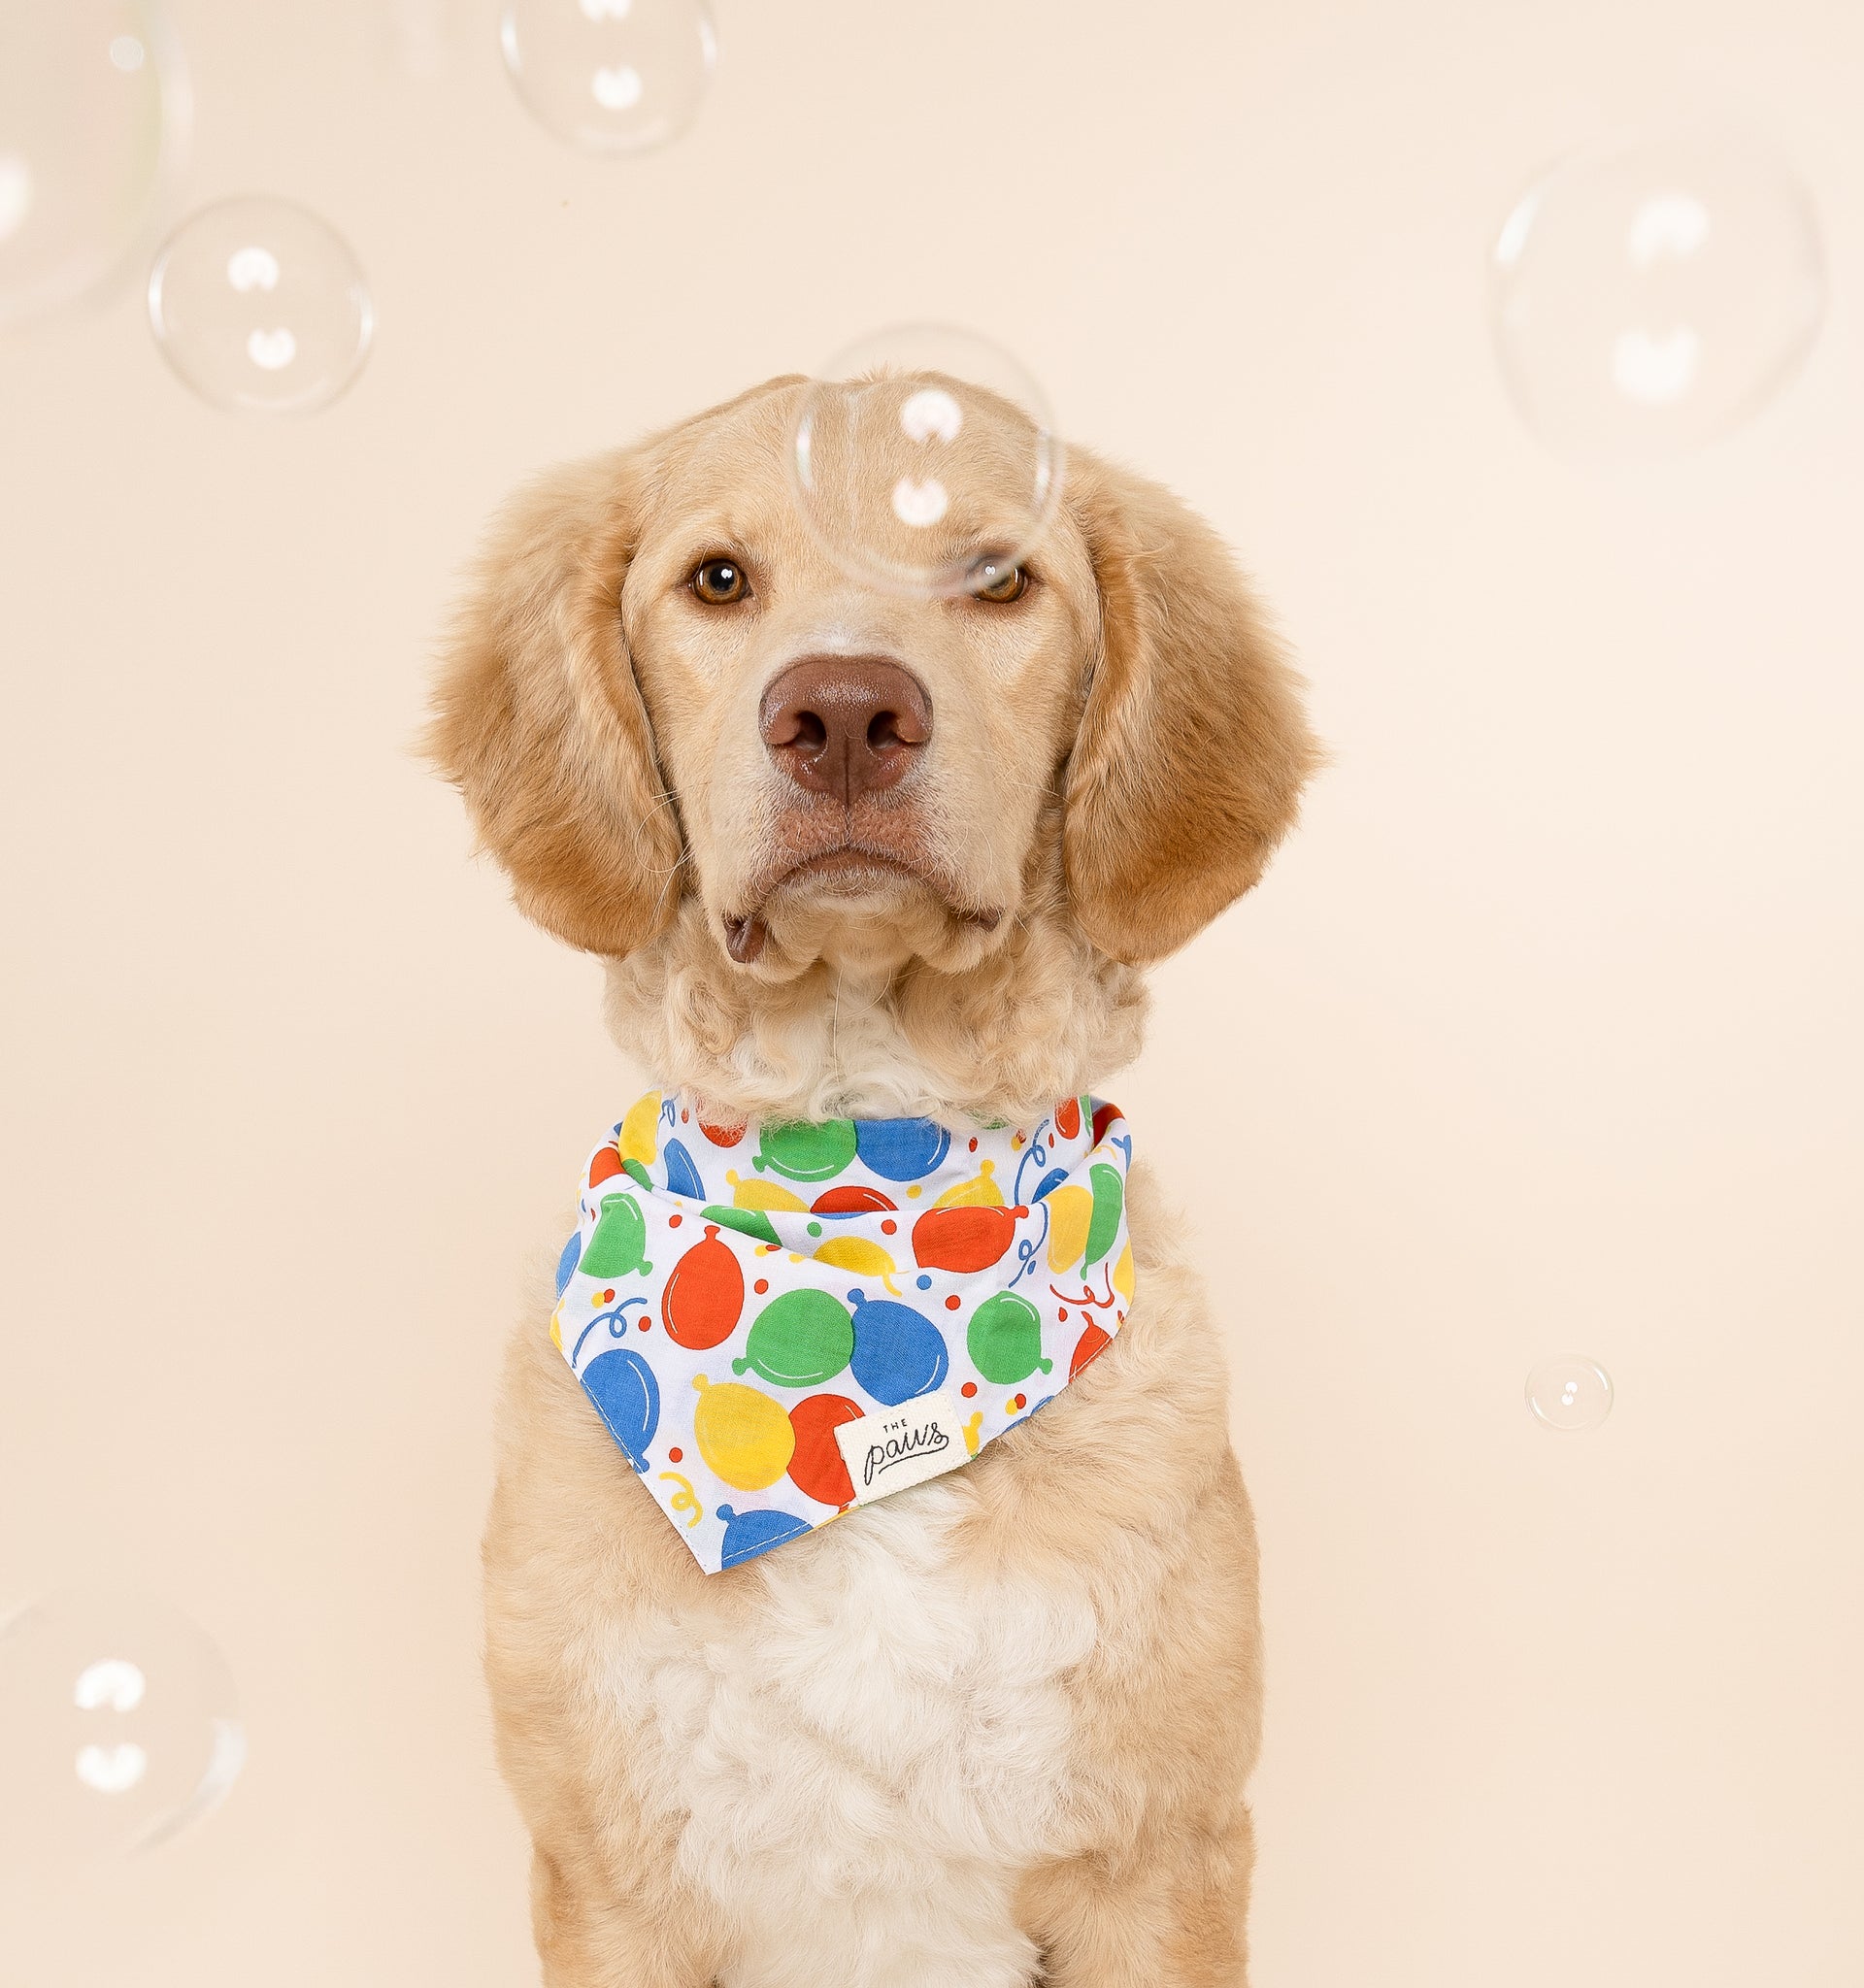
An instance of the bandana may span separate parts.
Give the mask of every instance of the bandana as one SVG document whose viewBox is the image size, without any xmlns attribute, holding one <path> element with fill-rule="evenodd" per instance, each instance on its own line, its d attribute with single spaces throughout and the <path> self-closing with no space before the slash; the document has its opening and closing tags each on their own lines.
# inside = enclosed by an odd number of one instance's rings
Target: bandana
<svg viewBox="0 0 1864 1988">
<path fill-rule="evenodd" d="M 1046 1404 L 1106 1347 L 1124 1320 L 1135 1283 L 1124 1204 L 1132 1139 L 1115 1107 L 1085 1097 L 1067 1100 L 1033 1128 L 951 1129 L 921 1118 L 706 1124 L 688 1099 L 652 1092 L 636 1103 L 590 1158 L 581 1188 L 579 1224 L 560 1256 L 551 1336 L 617 1442 L 705 1573 L 730 1568 L 831 1521 L 846 1510 L 958 1467 Z"/>
</svg>

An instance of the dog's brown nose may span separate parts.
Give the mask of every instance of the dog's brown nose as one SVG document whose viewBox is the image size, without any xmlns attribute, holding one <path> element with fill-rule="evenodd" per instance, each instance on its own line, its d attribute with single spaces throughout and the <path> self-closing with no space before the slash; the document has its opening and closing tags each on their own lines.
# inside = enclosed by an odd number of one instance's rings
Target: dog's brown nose
<svg viewBox="0 0 1864 1988">
<path fill-rule="evenodd" d="M 899 664 L 882 657 L 809 656 L 783 669 L 766 688 L 759 713 L 760 733 L 771 753 L 801 787 L 836 797 L 850 807 L 858 797 L 894 785 L 905 776 L 932 735 L 931 700 L 919 682 Z"/>
</svg>

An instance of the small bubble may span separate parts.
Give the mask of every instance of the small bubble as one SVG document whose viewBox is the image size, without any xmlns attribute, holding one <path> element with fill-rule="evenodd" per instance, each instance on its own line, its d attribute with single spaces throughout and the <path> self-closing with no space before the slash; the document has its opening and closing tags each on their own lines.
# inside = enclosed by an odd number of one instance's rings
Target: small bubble
<svg viewBox="0 0 1864 1988">
<path fill-rule="evenodd" d="M 226 201 L 196 212 L 165 243 L 150 273 L 148 297 L 150 323 L 164 355 L 180 378 L 209 404 L 228 410 L 281 414 L 308 413 L 341 396 L 360 372 L 373 339 L 374 310 L 367 286 L 349 246 L 318 216 L 286 201 L 252 197 Z"/>
<path fill-rule="evenodd" d="M 1614 1385 L 1604 1367 L 1585 1357 L 1568 1355 L 1543 1362 L 1528 1377 L 1524 1394 L 1530 1410 L 1545 1427 L 1568 1433 L 1597 1429 L 1610 1413 L 1614 1400 Z"/>
<path fill-rule="evenodd" d="M 582 0 L 574 7 L 561 0 L 507 0 L 500 23 L 500 46 L 508 71 L 520 97 L 539 121 L 556 137 L 588 151 L 616 153 L 647 150 L 681 136 L 695 120 L 716 61 L 717 41 L 703 0 Z"/>
<path fill-rule="evenodd" d="M 0 1867 L 88 1859 L 143 1848 L 187 1827 L 221 1801 L 245 1763 L 245 1740 L 232 1683 L 220 1653 L 195 1624 L 164 1603 L 135 1594 L 71 1594 L 49 1597 L 0 1627 L 0 1755 L 8 1765 L 0 1783 Z"/>
<path fill-rule="evenodd" d="M 1022 555 L 1040 535 L 1059 495 L 1063 455 L 1045 395 L 1024 369 L 1003 349 L 973 332 L 943 325 L 907 325 L 874 335 L 834 357 L 799 400 L 790 437 L 790 478 L 802 514 L 816 539 L 844 570 L 868 584 L 910 595 L 956 597 L 975 594 Z"/>
<path fill-rule="evenodd" d="M 1496 335 L 1505 377 L 1521 414 L 1544 439 L 1562 452 L 1603 458 L 1680 451 L 1707 442 L 1755 413 L 1795 374 L 1815 338 L 1826 306 L 1823 250 L 1809 195 L 1787 163 L 1768 147 L 1739 132 L 1684 132 L 1577 156 L 1552 170 L 1518 202 L 1500 230 L 1491 257 Z"/>
</svg>

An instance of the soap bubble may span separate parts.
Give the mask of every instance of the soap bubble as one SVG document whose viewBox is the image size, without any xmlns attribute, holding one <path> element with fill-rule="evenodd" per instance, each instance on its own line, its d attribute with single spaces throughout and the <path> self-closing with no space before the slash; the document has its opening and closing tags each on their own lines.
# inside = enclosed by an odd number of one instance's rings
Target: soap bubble
<svg viewBox="0 0 1864 1988">
<path fill-rule="evenodd" d="M 1529 1409 L 1547 1427 L 1566 1433 L 1595 1429 L 1603 1423 L 1613 1407 L 1614 1389 L 1610 1375 L 1595 1360 L 1570 1354 L 1544 1362 L 1529 1375 L 1525 1392 Z"/>
<path fill-rule="evenodd" d="M 373 305 L 361 271 L 347 244 L 320 217 L 289 202 L 267 198 L 241 198 L 211 206 L 190 216 L 162 248 L 150 275 L 149 310 L 158 343 L 177 374 L 208 402 L 226 409 L 290 414 L 313 411 L 337 398 L 353 381 L 366 356 L 374 330 Z"/>
<path fill-rule="evenodd" d="M 12 0 L 0 13 L 0 330 L 26 321 L 100 288 L 122 270 L 151 230 L 185 133 L 188 95 L 178 51 L 159 15 L 144 0 Z"/>
<path fill-rule="evenodd" d="M 1504 372 L 1520 411 L 1545 440 L 1564 452 L 1597 457 L 1661 453 L 1703 444 L 1754 413 L 1798 370 L 1814 341 L 1824 308 L 1823 257 L 1811 199 L 1784 161 L 1756 142 L 1729 135 L 1678 135 L 1576 158 L 1549 173 L 1518 202 L 1501 230 L 1492 256 L 1497 332 Z"/>
<path fill-rule="evenodd" d="M 557 136 L 589 150 L 614 153 L 647 150 L 682 135 L 694 121 L 717 54 L 714 26 L 703 0 L 506 0 L 500 30 L 502 52 L 518 93 L 541 123 Z"/>
<path fill-rule="evenodd" d="M 136 1594 L 67 1593 L 51 1596 L 0 1623 L 0 1870 L 27 1862 L 81 1859 L 145 1848 L 179 1832 L 221 1801 L 245 1763 L 245 1741 L 231 1678 L 219 1652 L 197 1626 L 166 1604 Z"/>
<path fill-rule="evenodd" d="M 789 466 L 798 505 L 813 533 L 844 569 L 866 583 L 914 594 L 957 595 L 976 590 L 1030 550 L 1050 516 L 1062 485 L 1063 451 L 1043 391 L 1013 357 L 977 334 L 947 326 L 914 324 L 875 335 L 836 356 L 803 397 L 790 434 Z"/>
</svg>

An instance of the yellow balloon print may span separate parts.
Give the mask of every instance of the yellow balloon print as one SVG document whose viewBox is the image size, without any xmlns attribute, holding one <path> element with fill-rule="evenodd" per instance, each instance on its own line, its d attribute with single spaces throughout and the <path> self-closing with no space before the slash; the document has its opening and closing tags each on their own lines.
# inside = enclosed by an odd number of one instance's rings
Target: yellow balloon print
<svg viewBox="0 0 1864 1988">
<path fill-rule="evenodd" d="M 618 1144 L 622 1161 L 633 1160 L 649 1166 L 655 1160 L 657 1149 L 657 1127 L 661 1105 L 661 1093 L 656 1090 L 637 1101 L 628 1110 L 623 1120 Z"/>
<path fill-rule="evenodd" d="M 894 1260 L 881 1245 L 866 1238 L 851 1236 L 832 1237 L 814 1251 L 815 1259 L 843 1270 L 880 1277 L 886 1289 L 895 1296 L 900 1294 L 890 1278 L 896 1267 Z"/>
<path fill-rule="evenodd" d="M 1088 1188 L 1073 1185 L 1064 1185 L 1053 1190 L 1046 1199 L 1050 1222 L 1047 1253 L 1050 1270 L 1056 1273 L 1064 1272 L 1080 1260 L 1085 1247 L 1093 1210 L 1093 1198 Z"/>
<path fill-rule="evenodd" d="M 774 1484 L 786 1471 L 795 1448 L 795 1433 L 786 1413 L 775 1400 L 755 1389 L 734 1382 L 712 1383 L 703 1374 L 694 1377 L 693 1385 L 702 1395 L 694 1415 L 694 1436 L 706 1464 L 725 1483 L 742 1490 L 760 1490 Z"/>
<path fill-rule="evenodd" d="M 788 1189 L 767 1180 L 741 1177 L 735 1170 L 728 1170 L 726 1177 L 733 1190 L 733 1202 L 736 1207 L 793 1211 L 807 1211 L 807 1204 Z"/>
<path fill-rule="evenodd" d="M 981 1441 L 982 1411 L 975 1411 L 962 1425 L 962 1430 L 968 1456 L 976 1456 L 980 1448 Z"/>
<path fill-rule="evenodd" d="M 552 1313 L 549 1324 L 549 1337 L 560 1354 L 563 1350 L 561 1332 L 561 1308 L 560 1304 Z"/>
<path fill-rule="evenodd" d="M 937 1209 L 976 1206 L 986 1207 L 1005 1207 L 1007 1203 L 993 1176 L 994 1161 L 985 1158 L 981 1164 L 981 1174 L 973 1179 L 960 1182 L 941 1195 L 933 1205 Z"/>
<path fill-rule="evenodd" d="M 1130 1302 L 1134 1294 L 1135 1282 L 1132 1247 L 1129 1240 L 1123 1248 L 1113 1273 L 1112 1279 L 1114 1288 Z"/>
<path fill-rule="evenodd" d="M 658 1474 L 661 1480 L 673 1482 L 680 1487 L 669 1500 L 671 1511 L 692 1513 L 686 1522 L 688 1530 L 697 1525 L 704 1516 L 704 1509 L 689 1480 L 679 1472 L 665 1471 Z"/>
</svg>

